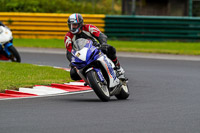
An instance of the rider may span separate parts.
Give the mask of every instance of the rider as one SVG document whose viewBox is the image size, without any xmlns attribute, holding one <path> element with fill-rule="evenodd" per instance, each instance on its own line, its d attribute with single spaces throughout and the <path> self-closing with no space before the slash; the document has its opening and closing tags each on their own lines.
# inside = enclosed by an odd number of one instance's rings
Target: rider
<svg viewBox="0 0 200 133">
<path fill-rule="evenodd" d="M 5 53 L 2 48 L 2 46 L 0 46 L 0 58 L 3 59 L 4 59 L 4 57 L 3 58 L 2 53 L 4 55 Z M 0 20 L 0 26 L 2 26 L 7 28 L 9 27 L 5 26 Z M 12 39 L 8 42 L 12 42 L 14 40 Z M 6 60 L 8 58 L 6 57 L 5 57 Z"/>
<path fill-rule="evenodd" d="M 9 29 L 9 28 L 0 21 L 0 26 L 1 26 L 5 27 Z M 13 43 L 13 39 L 12 38 L 9 42 Z"/>
<path fill-rule="evenodd" d="M 71 52 L 73 43 L 78 39 L 81 38 L 89 39 L 93 41 L 93 45 L 96 46 L 100 46 L 100 48 L 104 54 L 105 54 L 112 60 L 115 65 L 115 67 L 118 72 L 120 76 L 123 75 L 124 75 L 124 71 L 122 67 L 121 67 L 118 58 L 117 60 L 116 52 L 115 48 L 107 44 L 107 36 L 101 32 L 98 28 L 93 25 L 89 24 L 83 24 L 83 18 L 80 14 L 76 13 L 73 14 L 68 17 L 68 26 L 70 30 L 65 36 L 64 42 L 66 47 L 67 51 L 66 55 L 68 60 L 71 62 L 72 55 Z M 80 80 L 80 78 L 77 74 L 75 69 L 71 64 L 71 69 L 70 74 L 72 79 L 75 80 Z M 98 40 L 99 43 L 98 44 L 96 40 Z"/>
</svg>

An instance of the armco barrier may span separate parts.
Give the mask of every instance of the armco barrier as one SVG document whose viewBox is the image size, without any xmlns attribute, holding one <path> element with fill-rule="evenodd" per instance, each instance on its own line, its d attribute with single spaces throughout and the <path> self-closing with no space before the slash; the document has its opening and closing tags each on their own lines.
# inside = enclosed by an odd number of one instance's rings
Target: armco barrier
<svg viewBox="0 0 200 133">
<path fill-rule="evenodd" d="M 165 40 L 177 40 L 196 41 L 200 41 L 200 17 L 170 17 L 148 16 L 111 16 L 107 15 L 105 19 L 105 31 L 104 31 L 109 38 L 123 39 L 136 40 L 156 40 L 160 41 Z"/>
<path fill-rule="evenodd" d="M 85 24 L 90 23 L 96 26 L 110 38 L 118 39 L 139 40 L 153 40 L 159 41 L 172 40 L 195 41 L 200 41 L 200 17 L 175 17 L 153 16 L 133 16 L 111 15 L 92 15 L 82 14 Z M 0 12 L 0 21 L 3 21 L 12 31 L 15 38 L 52 38 L 63 39 L 67 31 L 68 31 L 67 20 L 70 14 L 65 14 L 43 13 L 26 13 L 4 12 Z"/>
<path fill-rule="evenodd" d="M 11 29 L 15 38 L 52 38 L 63 39 L 66 33 L 69 29 L 68 30 L 67 20 L 70 14 L 63 14 L 43 13 L 25 13 L 5 12 L 0 12 L 0 21 L 1 21 Z M 88 24 L 93 24 L 99 28 L 100 30 L 104 32 L 105 23 L 104 21 L 105 15 L 92 15 L 82 14 L 84 21 L 85 24 L 90 23 Z"/>
</svg>

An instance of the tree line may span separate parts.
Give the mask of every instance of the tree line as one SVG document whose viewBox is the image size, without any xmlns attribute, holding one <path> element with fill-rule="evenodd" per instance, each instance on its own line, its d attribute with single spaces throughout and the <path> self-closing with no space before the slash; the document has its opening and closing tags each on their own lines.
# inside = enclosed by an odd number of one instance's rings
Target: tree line
<svg viewBox="0 0 200 133">
<path fill-rule="evenodd" d="M 76 12 L 76 13 L 95 14 L 121 14 L 121 0 L 0 0 L 0 6 L 1 4 L 0 12 L 34 12 L 53 13 L 72 13 Z"/>
</svg>

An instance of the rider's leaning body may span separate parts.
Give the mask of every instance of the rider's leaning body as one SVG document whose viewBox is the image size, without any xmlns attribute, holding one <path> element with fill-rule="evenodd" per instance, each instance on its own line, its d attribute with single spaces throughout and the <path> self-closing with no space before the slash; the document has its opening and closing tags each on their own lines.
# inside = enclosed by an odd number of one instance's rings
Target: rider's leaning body
<svg viewBox="0 0 200 133">
<path fill-rule="evenodd" d="M 71 52 L 73 44 L 77 39 L 82 38 L 89 39 L 93 41 L 94 46 L 100 45 L 100 48 L 104 54 L 105 54 L 112 60 L 116 67 L 119 72 L 124 73 L 124 71 L 120 65 L 116 55 L 116 51 L 114 47 L 107 44 L 107 36 L 100 31 L 96 26 L 89 24 L 83 24 L 83 17 L 79 14 L 75 13 L 75 14 L 70 15 L 68 19 L 68 26 L 70 30 L 65 36 L 64 42 L 67 50 L 67 59 L 71 62 L 72 55 Z M 74 71 L 72 66 L 71 72 L 70 70 L 71 77 L 75 77 L 72 75 L 76 72 Z"/>
</svg>

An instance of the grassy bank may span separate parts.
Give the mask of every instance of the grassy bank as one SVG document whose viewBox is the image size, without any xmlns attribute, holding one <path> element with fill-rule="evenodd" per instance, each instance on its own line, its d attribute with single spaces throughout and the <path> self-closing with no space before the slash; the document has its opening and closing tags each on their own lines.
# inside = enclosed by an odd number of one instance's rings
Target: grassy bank
<svg viewBox="0 0 200 133">
<path fill-rule="evenodd" d="M 69 72 L 64 71 L 64 70 L 52 68 L 53 67 L 43 66 L 38 66 L 29 64 L 17 63 L 4 62 L 0 62 L 0 92 L 4 91 L 6 89 L 16 89 L 20 87 L 32 87 L 32 86 L 37 84 L 40 85 L 48 85 L 52 83 L 65 83 L 71 81 L 70 79 Z"/>
<path fill-rule="evenodd" d="M 117 51 L 131 52 L 135 52 L 154 53 L 175 54 L 194 55 L 200 55 L 200 42 L 146 42 L 126 41 L 113 41 L 109 40 L 108 43 L 109 44 L 113 46 L 117 49 Z M 15 39 L 14 41 L 14 45 L 20 47 L 32 47 L 51 48 L 65 48 L 64 43 L 65 42 L 61 39 Z"/>
</svg>

